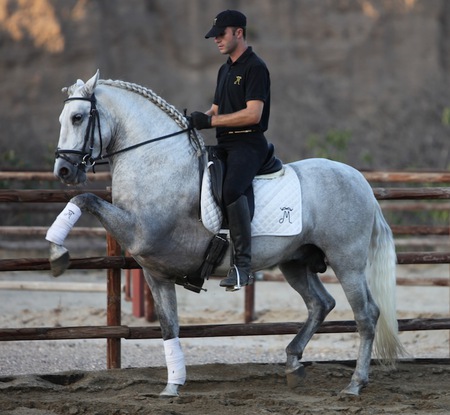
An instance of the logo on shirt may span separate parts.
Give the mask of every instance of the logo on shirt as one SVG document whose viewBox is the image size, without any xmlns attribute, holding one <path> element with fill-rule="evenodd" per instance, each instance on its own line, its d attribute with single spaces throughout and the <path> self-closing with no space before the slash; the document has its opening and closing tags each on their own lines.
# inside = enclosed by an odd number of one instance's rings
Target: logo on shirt
<svg viewBox="0 0 450 415">
<path fill-rule="evenodd" d="M 240 85 L 240 84 L 242 77 L 243 76 L 236 76 L 236 78 L 234 82 L 234 85 Z"/>
</svg>

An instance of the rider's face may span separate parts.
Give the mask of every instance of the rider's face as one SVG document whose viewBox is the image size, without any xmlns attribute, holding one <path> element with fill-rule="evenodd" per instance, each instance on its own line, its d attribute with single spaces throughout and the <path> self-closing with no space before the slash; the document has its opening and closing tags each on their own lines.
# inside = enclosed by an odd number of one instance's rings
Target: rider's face
<svg viewBox="0 0 450 415">
<path fill-rule="evenodd" d="M 236 49 L 238 45 L 238 30 L 242 30 L 230 27 L 227 27 L 222 35 L 216 36 L 214 39 L 217 45 L 219 50 L 222 54 L 226 54 L 231 55 Z"/>
</svg>

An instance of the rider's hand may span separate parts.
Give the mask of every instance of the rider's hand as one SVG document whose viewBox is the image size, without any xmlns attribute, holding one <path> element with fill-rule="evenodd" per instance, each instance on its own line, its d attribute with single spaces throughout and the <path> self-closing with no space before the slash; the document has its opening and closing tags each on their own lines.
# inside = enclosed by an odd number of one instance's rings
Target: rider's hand
<svg viewBox="0 0 450 415">
<path fill-rule="evenodd" d="M 191 121 L 193 127 L 199 130 L 204 129 L 211 128 L 211 116 L 201 112 L 196 111 L 196 112 L 191 113 L 190 117 Z"/>
</svg>

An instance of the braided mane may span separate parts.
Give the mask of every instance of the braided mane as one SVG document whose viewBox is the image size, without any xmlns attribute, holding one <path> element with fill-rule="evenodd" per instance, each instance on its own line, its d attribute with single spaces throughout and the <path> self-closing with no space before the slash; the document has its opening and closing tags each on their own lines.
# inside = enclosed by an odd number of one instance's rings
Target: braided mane
<svg viewBox="0 0 450 415">
<path fill-rule="evenodd" d="M 172 118 L 180 128 L 185 129 L 189 127 L 186 117 L 176 108 L 150 89 L 137 84 L 118 80 L 99 80 L 98 83 L 99 84 L 115 87 L 127 90 L 138 94 L 151 101 L 155 105 Z M 190 136 L 196 144 L 197 150 L 203 148 L 204 142 L 200 134 L 197 132 L 194 138 L 191 131 Z"/>
<path fill-rule="evenodd" d="M 184 115 L 177 109 L 155 93 L 151 90 L 147 88 L 134 83 L 127 82 L 119 80 L 99 80 L 98 84 L 101 84 L 119 88 L 134 92 L 146 98 L 170 116 L 180 127 L 184 129 L 188 127 L 188 123 Z"/>
</svg>

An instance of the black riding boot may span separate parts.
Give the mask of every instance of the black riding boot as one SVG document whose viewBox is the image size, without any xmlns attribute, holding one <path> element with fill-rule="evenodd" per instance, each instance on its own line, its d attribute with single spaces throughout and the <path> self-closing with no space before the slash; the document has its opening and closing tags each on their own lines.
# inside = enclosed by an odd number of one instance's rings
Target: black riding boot
<svg viewBox="0 0 450 415">
<path fill-rule="evenodd" d="M 230 231 L 230 235 L 234 248 L 234 265 L 230 270 L 226 278 L 220 282 L 220 286 L 227 287 L 227 291 L 233 291 L 238 290 L 243 286 L 250 285 L 253 281 L 253 277 L 251 274 L 251 220 L 248 202 L 246 196 L 242 196 L 227 207 L 228 222 Z"/>
</svg>

